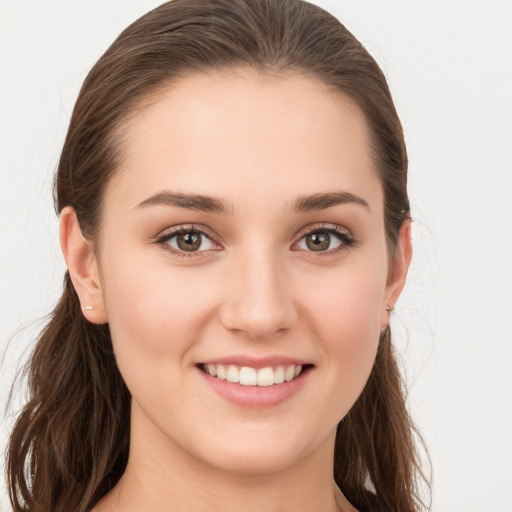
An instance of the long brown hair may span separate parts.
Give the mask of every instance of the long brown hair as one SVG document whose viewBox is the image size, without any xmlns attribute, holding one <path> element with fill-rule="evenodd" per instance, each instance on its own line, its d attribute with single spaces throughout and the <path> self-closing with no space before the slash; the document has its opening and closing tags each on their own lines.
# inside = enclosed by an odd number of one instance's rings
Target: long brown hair
<svg viewBox="0 0 512 512">
<path fill-rule="evenodd" d="M 67 205 L 74 207 L 84 236 L 95 241 L 100 228 L 103 192 L 116 169 L 123 150 L 119 135 L 125 121 L 161 88 L 169 86 L 179 75 L 236 67 L 250 67 L 262 73 L 301 73 L 321 80 L 335 90 L 352 98 L 364 113 L 370 129 L 372 152 L 384 191 L 385 225 L 389 255 L 393 257 L 401 226 L 409 216 L 407 189 L 407 157 L 402 128 L 383 73 L 364 47 L 336 18 L 318 7 L 300 0 L 173 0 L 148 13 L 125 29 L 89 72 L 76 103 L 60 159 L 55 184 L 55 202 L 58 213 Z M 94 325 L 85 320 L 69 276 L 66 272 L 62 296 L 40 337 L 28 365 L 30 400 L 20 414 L 12 432 L 7 456 L 10 499 L 15 512 L 84 512 L 91 509 L 119 480 L 127 464 L 130 432 L 130 395 L 116 366 L 108 325 Z M 415 443 L 421 439 L 407 411 L 401 378 L 388 327 L 382 334 L 373 371 L 359 399 L 337 428 L 333 477 L 349 501 L 360 510 L 410 512 L 427 509 L 421 498 L 420 483 L 426 482 Z"/>
</svg>

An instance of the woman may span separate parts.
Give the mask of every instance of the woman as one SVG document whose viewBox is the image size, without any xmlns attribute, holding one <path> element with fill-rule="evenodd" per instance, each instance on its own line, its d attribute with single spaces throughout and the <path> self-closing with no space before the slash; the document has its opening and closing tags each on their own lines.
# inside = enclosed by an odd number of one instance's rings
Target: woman
<svg viewBox="0 0 512 512">
<path fill-rule="evenodd" d="M 30 364 L 31 397 L 13 429 L 8 457 L 11 500 L 15 511 L 245 510 L 314 511 L 414 511 L 423 507 L 416 483 L 422 476 L 391 343 L 389 318 L 404 285 L 412 252 L 407 191 L 407 159 L 402 130 L 383 74 L 364 48 L 338 21 L 320 8 L 298 0 L 173 0 L 142 17 L 124 31 L 90 71 L 75 106 L 56 176 L 56 200 L 61 219 L 61 245 L 67 265 L 64 293 L 38 343 Z"/>
</svg>

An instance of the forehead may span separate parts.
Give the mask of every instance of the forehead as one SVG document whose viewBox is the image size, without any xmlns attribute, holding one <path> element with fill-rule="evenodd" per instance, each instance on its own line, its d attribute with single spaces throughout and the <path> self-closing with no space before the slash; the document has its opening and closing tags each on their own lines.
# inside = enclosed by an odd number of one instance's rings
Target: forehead
<svg viewBox="0 0 512 512">
<path fill-rule="evenodd" d="M 124 152 L 119 171 L 113 179 L 107 195 L 123 189 L 123 197 L 134 206 L 151 194 L 167 188 L 181 192 L 221 196 L 234 203 L 246 203 L 251 199 L 264 200 L 265 204 L 284 203 L 299 195 L 339 190 L 370 196 L 368 202 L 381 202 L 381 186 L 372 160 L 367 124 L 361 111 L 351 99 L 331 89 L 319 80 L 298 74 L 263 75 L 253 70 L 241 69 L 192 75 L 180 78 L 151 97 L 126 123 L 122 130 Z"/>
</svg>

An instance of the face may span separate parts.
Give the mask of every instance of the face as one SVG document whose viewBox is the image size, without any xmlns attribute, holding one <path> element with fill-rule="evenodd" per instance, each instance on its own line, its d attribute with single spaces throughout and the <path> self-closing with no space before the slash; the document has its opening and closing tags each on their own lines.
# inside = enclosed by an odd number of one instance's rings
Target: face
<svg viewBox="0 0 512 512">
<path fill-rule="evenodd" d="M 374 362 L 381 328 L 388 322 L 385 307 L 393 290 L 389 282 L 381 184 L 371 158 L 365 119 L 349 99 L 327 89 L 321 82 L 297 75 L 270 77 L 242 70 L 185 77 L 157 96 L 124 126 L 125 158 L 105 193 L 98 263 L 105 320 L 109 322 L 118 366 L 132 395 L 132 441 L 158 453 L 182 457 L 225 470 L 254 473 L 278 470 L 319 453 L 331 453 L 336 427 L 360 395 Z"/>
</svg>

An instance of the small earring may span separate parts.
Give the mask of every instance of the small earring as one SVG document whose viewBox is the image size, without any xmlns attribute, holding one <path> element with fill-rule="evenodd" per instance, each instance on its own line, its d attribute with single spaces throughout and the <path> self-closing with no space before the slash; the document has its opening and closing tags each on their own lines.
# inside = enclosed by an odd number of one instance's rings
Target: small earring
<svg viewBox="0 0 512 512">
<path fill-rule="evenodd" d="M 94 310 L 94 307 L 91 305 L 87 305 L 85 308 L 85 310 Z"/>
<path fill-rule="evenodd" d="M 391 313 L 394 309 L 394 308 L 390 306 L 387 304 L 386 303 L 385 308 L 388 314 L 392 314 Z"/>
</svg>

